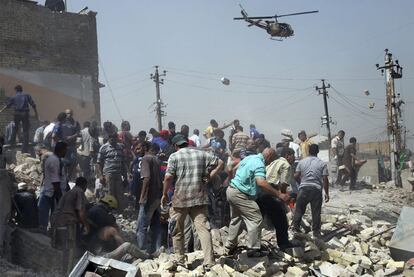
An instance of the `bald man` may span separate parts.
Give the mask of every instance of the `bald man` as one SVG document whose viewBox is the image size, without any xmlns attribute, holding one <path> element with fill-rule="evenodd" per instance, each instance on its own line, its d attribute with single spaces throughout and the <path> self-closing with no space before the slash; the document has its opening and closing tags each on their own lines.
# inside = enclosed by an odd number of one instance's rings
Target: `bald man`
<svg viewBox="0 0 414 277">
<path fill-rule="evenodd" d="M 231 220 L 229 225 L 228 236 L 225 246 L 227 255 L 232 255 L 237 246 L 237 238 L 240 232 L 242 222 L 245 223 L 247 230 L 247 246 L 248 250 L 247 255 L 250 257 L 259 257 L 267 254 L 260 251 L 261 245 L 261 230 L 262 216 L 258 205 L 255 200 L 258 187 L 273 196 L 279 198 L 284 201 L 288 201 L 288 196 L 282 193 L 278 190 L 272 187 L 266 180 L 266 165 L 268 165 L 276 159 L 276 151 L 271 148 L 266 148 L 261 154 L 251 155 L 245 158 L 240 162 L 234 178 L 231 181 L 226 193 L 230 208 Z"/>
</svg>

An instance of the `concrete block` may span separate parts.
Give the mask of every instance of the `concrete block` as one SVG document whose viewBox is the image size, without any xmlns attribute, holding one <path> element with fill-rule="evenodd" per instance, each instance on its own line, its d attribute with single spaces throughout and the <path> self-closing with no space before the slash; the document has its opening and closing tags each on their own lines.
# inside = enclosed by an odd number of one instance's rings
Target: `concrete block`
<svg viewBox="0 0 414 277">
<path fill-rule="evenodd" d="M 303 277 L 307 276 L 307 272 L 304 271 L 298 267 L 294 266 L 295 267 L 289 267 L 285 275 L 287 277 Z"/>
<path fill-rule="evenodd" d="M 389 244 L 389 248 L 391 253 L 391 257 L 396 260 L 406 261 L 414 257 L 414 208 L 408 207 L 403 207 L 395 230 L 391 240 Z"/>
</svg>

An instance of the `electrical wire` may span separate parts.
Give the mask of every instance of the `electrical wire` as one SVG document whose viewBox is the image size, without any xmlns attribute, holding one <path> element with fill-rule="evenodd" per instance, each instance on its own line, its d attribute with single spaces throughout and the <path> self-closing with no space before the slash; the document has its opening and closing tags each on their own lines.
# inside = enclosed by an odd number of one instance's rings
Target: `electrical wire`
<svg viewBox="0 0 414 277">
<path fill-rule="evenodd" d="M 123 118 L 120 111 L 119 107 L 115 98 L 108 79 L 101 58 L 99 58 L 99 63 L 101 67 L 102 71 L 106 84 L 107 87 L 109 91 L 113 102 L 116 110 L 121 120 L 123 120 Z"/>
<path fill-rule="evenodd" d="M 231 80 L 232 84 L 237 84 L 241 85 L 254 87 L 269 88 L 275 89 L 292 90 L 303 90 L 303 88 L 282 87 L 278 86 L 269 85 L 255 84 L 242 82 Z M 208 80 L 216 82 L 218 81 L 220 77 L 215 78 L 211 77 L 208 77 L 200 75 L 184 73 L 170 70 L 171 71 L 167 71 L 171 74 L 174 74 L 183 76 L 201 79 Z M 305 90 L 307 89 L 309 88 L 305 88 Z"/>
<path fill-rule="evenodd" d="M 240 90 L 224 89 L 208 87 L 195 84 L 191 84 L 178 81 L 168 78 L 164 79 L 171 83 L 179 84 L 179 85 L 196 88 L 211 91 L 219 91 L 229 93 L 235 93 L 240 94 L 238 93 L 255 94 L 270 94 L 287 93 L 295 91 L 304 91 L 310 89 L 311 87 L 304 88 L 298 89 L 293 89 L 290 91 L 246 91 Z"/>
</svg>

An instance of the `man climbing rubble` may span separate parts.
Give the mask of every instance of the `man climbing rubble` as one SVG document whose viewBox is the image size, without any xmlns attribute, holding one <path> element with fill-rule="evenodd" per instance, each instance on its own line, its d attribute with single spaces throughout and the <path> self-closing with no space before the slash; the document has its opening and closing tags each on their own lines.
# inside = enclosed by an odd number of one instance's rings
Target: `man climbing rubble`
<svg viewBox="0 0 414 277">
<path fill-rule="evenodd" d="M 268 165 L 276 159 L 276 153 L 274 149 L 270 148 L 266 148 L 262 154 L 252 155 L 245 158 L 240 162 L 234 178 L 232 180 L 226 192 L 228 201 L 230 205 L 230 212 L 231 220 L 229 225 L 228 236 L 225 246 L 227 255 L 231 255 L 235 252 L 237 245 L 237 239 L 241 229 L 242 222 L 244 222 L 247 228 L 247 245 L 249 257 L 257 257 L 267 255 L 261 251 L 261 232 L 262 216 L 258 205 L 255 200 L 258 188 L 259 187 L 272 196 L 279 198 L 283 201 L 287 201 L 289 198 L 286 194 L 282 194 L 279 190 L 273 188 L 266 180 L 266 171 L 265 166 Z"/>
<path fill-rule="evenodd" d="M 204 266 L 207 271 L 214 263 L 210 226 L 207 215 L 208 196 L 206 183 L 223 169 L 223 162 L 210 153 L 193 148 L 188 148 L 188 141 L 180 134 L 174 137 L 172 141 L 177 151 L 169 156 L 168 165 L 164 181 L 162 203 L 166 204 L 168 200 L 168 190 L 173 181 L 176 180 L 174 195 L 172 201 L 172 207 L 170 211 L 171 218 L 175 220 L 176 224 L 172 235 L 174 251 L 178 256 L 178 263 L 185 263 L 184 248 L 184 222 L 188 214 L 194 223 L 197 233 L 199 237 L 204 255 Z"/>
<path fill-rule="evenodd" d="M 286 204 L 279 199 L 264 191 L 259 190 L 257 202 L 263 216 L 267 216 L 271 221 L 276 231 L 277 243 L 279 247 L 282 251 L 295 246 L 288 239 L 288 222 L 286 214 Z M 295 153 L 293 149 L 285 147 L 281 151 L 281 156 L 266 167 L 266 181 L 276 189 L 282 193 L 286 193 L 288 186 L 289 188 L 291 177 L 291 166 L 295 159 Z"/>
<path fill-rule="evenodd" d="M 321 211 L 323 198 L 322 195 L 322 187 L 325 193 L 325 202 L 329 202 L 329 190 L 328 171 L 326 163 L 325 163 L 317 157 L 320 148 L 315 144 L 311 144 L 309 147 L 309 156 L 298 163 L 295 174 L 295 178 L 299 185 L 299 191 L 297 197 L 295 211 L 292 224 L 294 232 L 300 232 L 300 224 L 303 216 L 309 203 L 311 204 L 312 216 L 312 229 L 314 237 L 320 237 L 321 223 Z"/>
</svg>

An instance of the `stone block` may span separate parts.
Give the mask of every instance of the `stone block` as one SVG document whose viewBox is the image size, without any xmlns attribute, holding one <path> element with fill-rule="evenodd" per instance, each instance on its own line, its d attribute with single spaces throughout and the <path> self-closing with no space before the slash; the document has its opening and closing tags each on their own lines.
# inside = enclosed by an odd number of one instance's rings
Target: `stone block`
<svg viewBox="0 0 414 277">
<path fill-rule="evenodd" d="M 334 277 L 341 276 L 341 275 L 344 271 L 344 269 L 338 265 L 327 262 L 321 262 L 323 263 L 319 265 L 319 269 L 322 274 L 326 276 Z"/>
<path fill-rule="evenodd" d="M 365 240 L 369 238 L 370 236 L 374 235 L 375 229 L 372 227 L 364 229 L 360 233 L 360 237 Z"/>
<path fill-rule="evenodd" d="M 221 265 L 217 264 L 215 265 L 211 268 L 211 272 L 212 271 L 218 274 L 218 276 L 229 277 L 231 276 Z"/>
<path fill-rule="evenodd" d="M 296 266 L 293 266 L 288 268 L 286 273 L 285 276 L 288 277 L 304 277 L 308 275 L 307 272 L 304 271 L 300 268 Z"/>
<path fill-rule="evenodd" d="M 347 245 L 349 241 L 349 238 L 347 237 L 343 237 L 339 239 L 340 243 L 342 243 L 343 246 Z"/>
<path fill-rule="evenodd" d="M 327 242 L 327 244 L 330 248 L 337 249 L 335 248 L 340 248 L 344 247 L 345 243 L 344 245 L 338 238 L 334 237 L 332 239 Z"/>
<path fill-rule="evenodd" d="M 243 272 L 248 270 L 249 269 L 254 267 L 260 263 L 265 267 L 269 265 L 269 259 L 267 256 L 263 257 L 248 257 L 246 252 L 239 254 L 237 260 L 240 266 L 240 270 Z"/>
<path fill-rule="evenodd" d="M 394 268 L 398 271 L 396 272 L 400 272 L 404 270 L 405 263 L 402 261 L 395 261 L 392 260 L 388 261 L 388 262 L 386 266 L 387 269 L 390 269 Z"/>
</svg>

